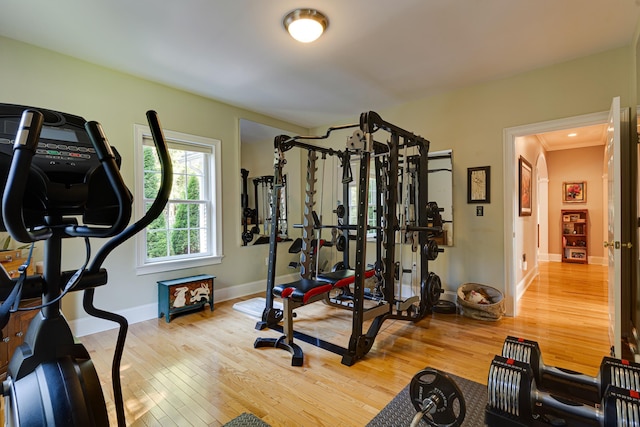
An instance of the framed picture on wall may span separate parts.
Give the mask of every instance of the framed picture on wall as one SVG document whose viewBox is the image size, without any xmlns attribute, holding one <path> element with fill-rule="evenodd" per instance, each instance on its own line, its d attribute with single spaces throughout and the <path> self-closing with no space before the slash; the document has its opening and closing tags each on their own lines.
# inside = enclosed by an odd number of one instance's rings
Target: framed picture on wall
<svg viewBox="0 0 640 427">
<path fill-rule="evenodd" d="M 563 182 L 563 203 L 586 203 L 586 182 L 582 181 L 578 182 Z"/>
<path fill-rule="evenodd" d="M 524 157 L 520 156 L 519 161 L 519 174 L 518 178 L 519 198 L 519 216 L 530 216 L 532 212 L 532 166 Z"/>
<path fill-rule="evenodd" d="M 486 166 L 482 167 L 478 167 L 468 168 L 468 203 L 490 203 L 490 166 Z"/>
</svg>

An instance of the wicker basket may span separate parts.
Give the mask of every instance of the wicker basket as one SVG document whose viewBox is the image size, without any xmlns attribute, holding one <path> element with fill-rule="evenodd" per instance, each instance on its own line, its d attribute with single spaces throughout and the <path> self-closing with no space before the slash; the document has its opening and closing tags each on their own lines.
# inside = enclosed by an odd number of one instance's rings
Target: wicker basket
<svg viewBox="0 0 640 427">
<path fill-rule="evenodd" d="M 480 320 L 491 321 L 496 321 L 501 319 L 505 312 L 504 297 L 501 291 L 490 286 L 474 283 L 466 283 L 457 288 L 457 301 L 461 314 L 468 317 Z M 480 304 L 465 300 L 465 296 L 472 290 L 483 290 L 489 297 L 490 304 Z"/>
</svg>

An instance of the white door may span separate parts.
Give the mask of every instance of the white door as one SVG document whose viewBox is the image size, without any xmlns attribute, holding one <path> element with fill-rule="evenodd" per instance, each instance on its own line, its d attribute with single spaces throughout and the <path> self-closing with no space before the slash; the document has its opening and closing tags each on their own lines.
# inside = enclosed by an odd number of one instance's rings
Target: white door
<svg viewBox="0 0 640 427">
<path fill-rule="evenodd" d="M 620 97 L 614 97 L 610 111 L 607 132 L 607 146 L 606 151 L 608 184 L 607 188 L 608 202 L 607 240 L 605 244 L 608 249 L 608 292 L 609 314 L 609 334 L 610 342 L 616 358 L 621 358 L 621 317 L 622 311 L 621 300 L 621 186 L 619 174 L 621 169 L 620 160 L 621 131 L 620 104 Z"/>
</svg>

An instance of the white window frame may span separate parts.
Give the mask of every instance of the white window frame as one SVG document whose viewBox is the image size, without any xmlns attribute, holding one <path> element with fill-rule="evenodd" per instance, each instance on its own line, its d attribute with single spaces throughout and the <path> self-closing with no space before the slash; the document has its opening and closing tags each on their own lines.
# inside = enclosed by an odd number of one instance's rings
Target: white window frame
<svg viewBox="0 0 640 427">
<path fill-rule="evenodd" d="M 205 254 L 175 256 L 155 261 L 146 259 L 146 229 L 136 235 L 136 274 L 141 275 L 181 269 L 192 268 L 221 263 L 223 258 L 222 245 L 222 204 L 221 141 L 215 139 L 162 129 L 170 149 L 173 143 L 180 148 L 193 147 L 194 151 L 206 152 L 209 156 L 210 160 L 207 186 L 209 199 L 207 224 L 208 244 L 209 251 Z M 134 211 L 136 220 L 142 218 L 145 212 L 144 191 L 143 149 L 146 139 L 152 139 L 149 127 L 145 125 L 134 124 L 134 133 L 135 185 Z"/>
</svg>

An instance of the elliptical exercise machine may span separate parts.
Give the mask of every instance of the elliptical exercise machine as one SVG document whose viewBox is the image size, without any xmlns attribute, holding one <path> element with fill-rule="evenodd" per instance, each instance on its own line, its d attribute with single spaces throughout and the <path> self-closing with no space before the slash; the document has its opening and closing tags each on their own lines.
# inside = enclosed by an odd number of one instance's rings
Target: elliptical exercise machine
<svg viewBox="0 0 640 427">
<path fill-rule="evenodd" d="M 23 343 L 11 358 L 3 388 L 5 399 L 5 426 L 109 426 L 109 421 L 105 401 L 97 374 L 87 351 L 82 344 L 76 342 L 68 325 L 60 310 L 61 300 L 68 292 L 84 290 L 83 307 L 89 315 L 116 322 L 120 327 L 112 365 L 112 381 L 118 426 L 126 426 L 120 379 L 120 366 L 128 325 L 126 318 L 94 307 L 95 288 L 107 284 L 107 271 L 101 266 L 109 254 L 121 244 L 143 229 L 162 213 L 171 191 L 172 177 L 171 161 L 156 113 L 149 110 L 147 117 L 162 170 L 161 186 L 155 201 L 145 215 L 137 222 L 127 227 L 131 217 L 133 198 L 119 172 L 121 158 L 117 151 L 110 146 L 99 123 L 93 121 L 87 122 L 81 117 L 49 110 L 0 103 L 0 175 L 3 179 L 2 226 L 15 240 L 25 243 L 44 242 L 44 274 L 26 277 L 26 265 L 21 268 L 21 276 L 14 280 L 0 270 L 0 328 L 6 325 L 12 312 L 18 311 L 21 298 L 42 297 L 40 311 L 30 324 Z M 87 255 L 83 265 L 75 271 L 62 271 L 62 240 L 68 238 L 81 238 L 85 240 Z M 89 238 L 110 238 L 91 259 Z"/>
</svg>

